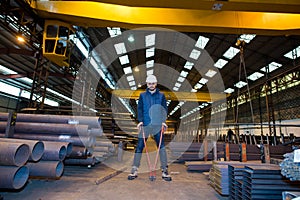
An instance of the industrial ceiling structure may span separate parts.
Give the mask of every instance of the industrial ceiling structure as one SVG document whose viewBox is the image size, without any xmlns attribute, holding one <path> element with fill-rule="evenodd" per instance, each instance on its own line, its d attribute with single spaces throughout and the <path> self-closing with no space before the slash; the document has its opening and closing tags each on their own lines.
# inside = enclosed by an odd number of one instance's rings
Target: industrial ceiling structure
<svg viewBox="0 0 300 200">
<path fill-rule="evenodd" d="M 168 89 L 161 84 L 161 89 L 167 93 L 169 118 L 178 119 L 181 115 L 178 110 L 184 101 L 197 101 L 202 108 L 208 105 L 211 101 L 207 84 L 214 79 L 215 74 L 220 74 L 225 87 L 222 93 L 228 96 L 255 86 L 264 84 L 267 80 L 286 72 L 299 71 L 300 41 L 300 3 L 296 0 L 285 1 L 281 0 L 274 2 L 267 0 L 260 1 L 240 0 L 217 1 L 209 0 L 194 1 L 190 0 L 163 1 L 140 1 L 136 2 L 115 0 L 97 1 L 53 1 L 8 0 L 1 2 L 0 25 L 0 73 L 1 83 L 2 93 L 29 98 L 34 96 L 38 99 L 42 89 L 47 100 L 45 104 L 55 103 L 60 106 L 68 106 L 72 104 L 74 83 L 80 72 L 80 67 L 85 59 L 92 58 L 101 66 L 101 62 L 94 57 L 90 50 L 95 48 L 111 38 L 122 37 L 122 34 L 137 28 L 147 31 L 144 42 L 149 41 L 153 44 L 133 51 L 126 51 L 135 44 L 134 38 L 127 38 L 115 43 L 111 42 L 111 47 L 118 57 L 105 67 L 95 67 L 94 74 L 100 80 L 91 90 L 94 96 L 95 108 L 109 107 L 112 93 L 127 99 L 131 98 L 127 106 L 131 107 L 132 115 L 136 114 L 136 102 L 140 90 L 145 90 L 145 84 L 139 74 L 144 73 L 141 77 L 145 77 L 147 73 L 161 74 L 163 71 L 155 71 L 157 65 L 172 67 L 179 75 L 170 75 L 173 87 Z M 42 55 L 44 26 L 47 19 L 69 24 L 74 34 L 72 38 L 74 47 L 69 58 L 69 66 L 60 66 L 51 60 Z M 190 59 L 166 50 L 158 48 L 155 41 L 156 28 L 170 29 L 179 32 L 194 41 L 196 51 L 191 50 L 191 58 L 205 50 L 212 60 L 214 68 L 204 74 L 199 73 Z M 128 85 L 127 89 L 118 91 L 115 84 L 123 78 Z M 185 81 L 192 87 L 190 91 L 180 90 Z M 25 35 L 25 42 L 21 43 L 16 39 L 19 34 Z M 144 66 L 145 72 L 135 70 L 140 66 Z M 20 90 L 14 90 L 6 85 L 14 86 Z M 189 97 L 190 93 L 194 93 L 194 97 Z M 42 80 L 46 75 L 48 80 Z M 175 39 L 172 43 L 180 42 Z"/>
</svg>

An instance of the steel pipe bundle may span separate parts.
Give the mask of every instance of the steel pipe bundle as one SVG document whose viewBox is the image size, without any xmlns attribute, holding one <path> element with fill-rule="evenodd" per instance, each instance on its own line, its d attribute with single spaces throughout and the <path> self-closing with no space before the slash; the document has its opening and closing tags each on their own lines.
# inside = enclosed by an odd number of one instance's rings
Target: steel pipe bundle
<svg viewBox="0 0 300 200">
<path fill-rule="evenodd" d="M 55 115 L 35 114 L 27 114 L 19 113 L 18 112 L 16 121 L 19 122 L 29 122 L 48 123 L 67 124 L 85 124 L 89 126 L 89 128 L 101 128 L 100 121 L 99 117 L 93 116 L 79 116 L 59 115 Z M 8 117 L 8 113 L 0 113 L 0 121 L 7 121 Z"/>
<path fill-rule="evenodd" d="M 71 154 L 67 157 L 72 158 L 86 158 L 90 155 L 88 155 L 89 153 L 88 149 L 84 147 L 78 146 L 73 146 L 73 148 Z"/>
<path fill-rule="evenodd" d="M 32 134 L 14 134 L 14 138 L 24 139 L 37 140 L 48 141 L 67 142 L 74 144 L 72 145 L 81 146 L 93 146 L 95 142 L 95 141 L 94 137 L 86 136 L 82 136 L 78 137 L 78 136 L 67 135 L 61 134 L 63 135 L 50 135 Z"/>
<path fill-rule="evenodd" d="M 41 123 L 35 123 L 21 122 L 17 122 L 15 126 L 15 133 L 26 133 L 45 134 L 49 134 L 60 135 L 58 134 L 74 135 L 87 136 L 88 132 L 88 125 L 65 124 L 61 124 Z M 0 132 L 4 133 L 7 126 L 7 122 L 0 122 Z"/>
<path fill-rule="evenodd" d="M 35 163 L 31 162 L 29 162 L 25 165 L 28 167 L 29 171 L 29 176 L 32 177 L 54 178 L 58 178 L 62 176 L 64 168 L 64 165 L 62 161 L 40 161 Z"/>
<path fill-rule="evenodd" d="M 67 150 L 63 143 L 58 142 L 44 141 L 45 148 L 44 153 L 41 159 L 41 160 L 54 161 L 61 161 L 65 158 L 67 154 Z"/>
<path fill-rule="evenodd" d="M 4 142 L 0 142 L 0 165 L 7 165 L 20 166 L 24 165 L 27 161 L 30 155 L 30 149 L 28 145 L 27 144 L 15 143 Z"/>
<path fill-rule="evenodd" d="M 42 141 L 32 140 L 19 139 L 11 138 L 0 138 L 0 142 L 17 143 L 21 144 L 25 144 L 29 146 L 30 154 L 29 158 L 28 160 L 32 161 L 36 161 L 40 160 L 44 152 L 44 143 Z"/>
<path fill-rule="evenodd" d="M 67 165 L 95 165 L 96 161 L 96 159 L 93 155 L 92 157 L 88 157 L 83 159 L 76 158 L 78 159 L 74 158 L 69 158 L 64 160 L 64 163 Z"/>
<path fill-rule="evenodd" d="M 25 166 L 0 166 L 0 188 L 7 189 L 19 189 L 23 187 L 27 181 L 29 176 L 29 169 Z"/>
</svg>

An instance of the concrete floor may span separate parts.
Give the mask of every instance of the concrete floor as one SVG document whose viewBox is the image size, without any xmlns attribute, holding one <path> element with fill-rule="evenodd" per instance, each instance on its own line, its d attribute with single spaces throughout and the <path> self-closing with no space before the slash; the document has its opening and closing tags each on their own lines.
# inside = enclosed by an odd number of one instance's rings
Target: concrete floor
<svg viewBox="0 0 300 200">
<path fill-rule="evenodd" d="M 82 166 L 66 166 L 62 177 L 58 180 L 30 179 L 24 188 L 19 191 L 1 191 L 0 193 L 4 198 L 4 200 L 66 200 L 96 200 L 100 199 L 111 200 L 122 199 L 126 200 L 128 199 L 133 200 L 162 199 L 166 200 L 170 199 L 174 200 L 178 199 L 185 200 L 203 199 L 204 200 L 224 200 L 229 198 L 219 195 L 209 184 L 208 175 L 196 172 L 187 172 L 185 164 L 175 163 L 170 163 L 169 167 L 169 171 L 172 175 L 173 181 L 167 182 L 161 179 L 161 172 L 157 169 L 157 180 L 153 182 L 149 180 L 149 173 L 146 172 L 147 165 L 144 155 L 142 161 L 143 164 L 140 168 L 140 172 L 137 179 L 129 181 L 127 178 L 132 160 L 132 155 L 125 154 L 121 163 L 116 157 L 112 157 L 103 163 L 98 164 L 90 168 Z M 95 181 L 103 180 L 110 175 L 115 175 L 103 182 L 97 185 Z M 116 176 L 116 169 L 124 169 Z"/>
</svg>

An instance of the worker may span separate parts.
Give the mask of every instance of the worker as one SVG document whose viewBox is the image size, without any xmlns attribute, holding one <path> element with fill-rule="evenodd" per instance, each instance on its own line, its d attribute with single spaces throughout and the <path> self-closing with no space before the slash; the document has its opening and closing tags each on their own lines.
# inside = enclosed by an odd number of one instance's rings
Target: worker
<svg viewBox="0 0 300 200">
<path fill-rule="evenodd" d="M 161 134 L 162 134 L 162 138 L 160 147 L 159 151 L 159 155 L 161 164 L 162 174 L 162 178 L 167 181 L 171 181 L 171 177 L 168 172 L 167 156 L 164 141 L 164 136 L 161 129 L 166 129 L 167 127 L 166 123 L 165 123 L 167 115 L 167 108 L 165 95 L 157 89 L 157 80 L 156 76 L 152 75 L 148 75 L 146 79 L 147 88 L 146 91 L 140 94 L 138 104 L 138 123 L 137 127 L 139 131 L 137 147 L 136 148 L 131 172 L 128 176 L 128 180 L 132 180 L 138 177 L 138 169 L 140 165 L 141 156 L 145 145 L 143 137 L 143 130 L 144 132 L 146 140 L 152 134 L 156 143 L 157 147 L 159 146 Z"/>
<path fill-rule="evenodd" d="M 227 138 L 229 143 L 232 143 L 232 137 L 236 135 L 234 133 L 230 128 L 227 133 Z"/>
</svg>

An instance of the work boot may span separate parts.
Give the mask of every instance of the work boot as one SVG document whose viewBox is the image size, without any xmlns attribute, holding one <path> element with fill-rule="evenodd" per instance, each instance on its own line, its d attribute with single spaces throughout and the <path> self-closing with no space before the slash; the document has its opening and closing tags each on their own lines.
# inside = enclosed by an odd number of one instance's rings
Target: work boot
<svg viewBox="0 0 300 200">
<path fill-rule="evenodd" d="M 171 181 L 172 179 L 168 172 L 168 170 L 169 169 L 166 168 L 162 169 L 162 179 L 164 179 L 166 181 Z"/>
<path fill-rule="evenodd" d="M 135 166 L 133 166 L 131 172 L 128 176 L 128 180 L 132 180 L 136 178 L 137 178 L 138 174 L 138 168 Z"/>
</svg>

